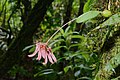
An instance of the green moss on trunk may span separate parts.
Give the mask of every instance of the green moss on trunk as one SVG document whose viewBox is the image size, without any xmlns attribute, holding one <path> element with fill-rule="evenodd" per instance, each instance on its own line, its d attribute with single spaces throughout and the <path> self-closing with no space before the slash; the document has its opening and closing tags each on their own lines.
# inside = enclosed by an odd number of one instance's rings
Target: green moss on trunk
<svg viewBox="0 0 120 80">
<path fill-rule="evenodd" d="M 104 51 L 101 59 L 101 67 L 100 65 L 99 70 L 97 74 L 96 75 L 94 80 L 109 80 L 113 77 L 111 76 L 115 73 L 117 76 L 118 73 L 115 72 L 118 72 L 120 71 L 116 71 L 116 69 L 120 64 L 120 33 L 118 30 L 117 34 L 113 35 L 113 37 L 108 40 L 111 41 L 111 40 L 114 41 L 114 44 L 110 45 L 111 44 L 108 44 L 112 42 L 108 42 L 107 46 L 104 48 L 109 48 L 107 47 L 108 45 L 113 47 L 109 47 L 111 48 L 107 51 L 106 49 L 105 53 Z"/>
</svg>

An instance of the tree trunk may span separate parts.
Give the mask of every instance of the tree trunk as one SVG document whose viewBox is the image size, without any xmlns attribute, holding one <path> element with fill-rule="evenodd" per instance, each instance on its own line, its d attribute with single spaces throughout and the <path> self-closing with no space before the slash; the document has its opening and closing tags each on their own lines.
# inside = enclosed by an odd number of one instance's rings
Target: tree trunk
<svg viewBox="0 0 120 80">
<path fill-rule="evenodd" d="M 101 67 L 100 65 L 99 70 L 97 74 L 96 75 L 94 80 L 111 80 L 111 76 L 113 78 L 114 77 L 118 77 L 120 73 L 120 69 L 119 64 L 120 66 L 120 60 L 119 62 L 120 58 L 120 31 L 118 31 L 113 35 L 114 36 L 108 39 L 110 40 L 108 40 L 106 45 L 104 47 L 104 51 L 102 55 L 101 62 Z M 116 80 L 118 80 L 117 78 Z"/>
<path fill-rule="evenodd" d="M 83 13 L 83 9 L 85 2 L 86 1 L 80 0 L 79 1 L 79 7 L 78 16 L 82 15 Z M 82 23 L 77 23 L 76 25 L 76 29 L 75 30 L 79 32 L 79 30 L 82 35 L 83 26 Z"/>
<path fill-rule="evenodd" d="M 47 9 L 49 6 L 54 0 L 39 0 L 35 5 L 34 7 L 26 18 L 22 28 L 21 29 L 20 33 L 19 33 L 17 38 L 13 41 L 9 47 L 9 48 L 5 54 L 4 52 L 4 55 L 0 57 L 0 78 L 2 78 L 13 66 L 14 65 L 19 62 L 20 58 L 20 56 L 21 56 L 23 52 L 22 53 L 23 48 L 24 48 L 29 45 L 30 45 L 32 41 L 32 37 L 33 35 L 40 23 L 42 21 L 45 14 L 47 10 Z"/>
<path fill-rule="evenodd" d="M 63 18 L 63 22 L 64 20 L 63 24 L 68 23 L 66 22 L 70 21 L 71 16 L 72 6 L 74 0 L 66 0 L 69 2 L 66 2 L 65 7 L 66 12 L 65 10 L 65 16 Z M 63 27 L 64 31 L 66 29 L 68 25 L 64 26 L 66 27 Z M 67 3 L 67 7 L 66 5 Z"/>
</svg>

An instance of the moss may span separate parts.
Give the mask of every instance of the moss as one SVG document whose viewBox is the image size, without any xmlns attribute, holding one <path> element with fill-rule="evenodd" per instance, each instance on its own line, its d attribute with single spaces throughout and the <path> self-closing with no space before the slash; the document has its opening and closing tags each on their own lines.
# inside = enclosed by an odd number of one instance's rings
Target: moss
<svg viewBox="0 0 120 80">
<path fill-rule="evenodd" d="M 96 75 L 94 80 L 111 80 L 109 79 L 113 77 L 114 76 L 118 76 L 116 75 L 120 74 L 119 72 L 120 72 L 120 68 L 118 67 L 120 64 L 120 60 L 119 62 L 120 58 L 120 34 L 119 30 L 115 32 L 112 37 L 109 38 L 106 44 L 105 46 L 104 44 L 104 50 L 103 54 L 101 58 L 101 65 L 99 70 L 97 74 Z M 117 69 L 118 71 L 116 71 Z"/>
</svg>

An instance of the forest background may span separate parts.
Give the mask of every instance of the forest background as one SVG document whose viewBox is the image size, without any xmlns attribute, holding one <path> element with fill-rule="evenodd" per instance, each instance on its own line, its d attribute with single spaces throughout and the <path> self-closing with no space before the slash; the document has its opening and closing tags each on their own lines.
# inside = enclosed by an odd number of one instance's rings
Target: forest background
<svg viewBox="0 0 120 80">
<path fill-rule="evenodd" d="M 120 0 L 0 0 L 0 80 L 119 80 L 120 78 Z M 45 43 L 49 39 L 51 35 L 55 33 L 59 28 L 60 30 L 49 42 L 48 46 L 52 48 L 52 53 L 57 57 L 57 62 L 53 64 L 49 63 L 49 62 L 45 65 L 42 64 L 43 60 L 37 61 L 34 57 L 29 59 L 28 55 L 33 53 L 35 49 L 35 42 L 38 41 Z M 61 29 L 60 29 L 65 23 L 66 25 Z"/>
</svg>

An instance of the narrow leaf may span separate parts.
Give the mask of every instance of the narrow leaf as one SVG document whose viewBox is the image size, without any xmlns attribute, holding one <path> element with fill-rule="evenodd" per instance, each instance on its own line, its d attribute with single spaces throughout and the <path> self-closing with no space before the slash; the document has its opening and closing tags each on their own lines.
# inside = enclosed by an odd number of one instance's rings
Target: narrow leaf
<svg viewBox="0 0 120 80">
<path fill-rule="evenodd" d="M 29 51 L 29 53 L 31 53 L 35 51 L 35 46 L 33 46 Z"/>
<path fill-rule="evenodd" d="M 28 45 L 30 46 L 26 46 L 22 51 L 25 51 L 33 47 L 34 46 L 36 45 Z"/>
<path fill-rule="evenodd" d="M 53 48 L 52 51 L 53 52 L 58 50 L 63 47 L 63 48 L 67 49 L 67 47 L 65 46 L 60 46 Z"/>
<path fill-rule="evenodd" d="M 64 42 L 64 39 L 57 39 L 59 40 L 55 40 L 50 44 L 49 45 L 50 47 L 59 42 Z"/>
</svg>

